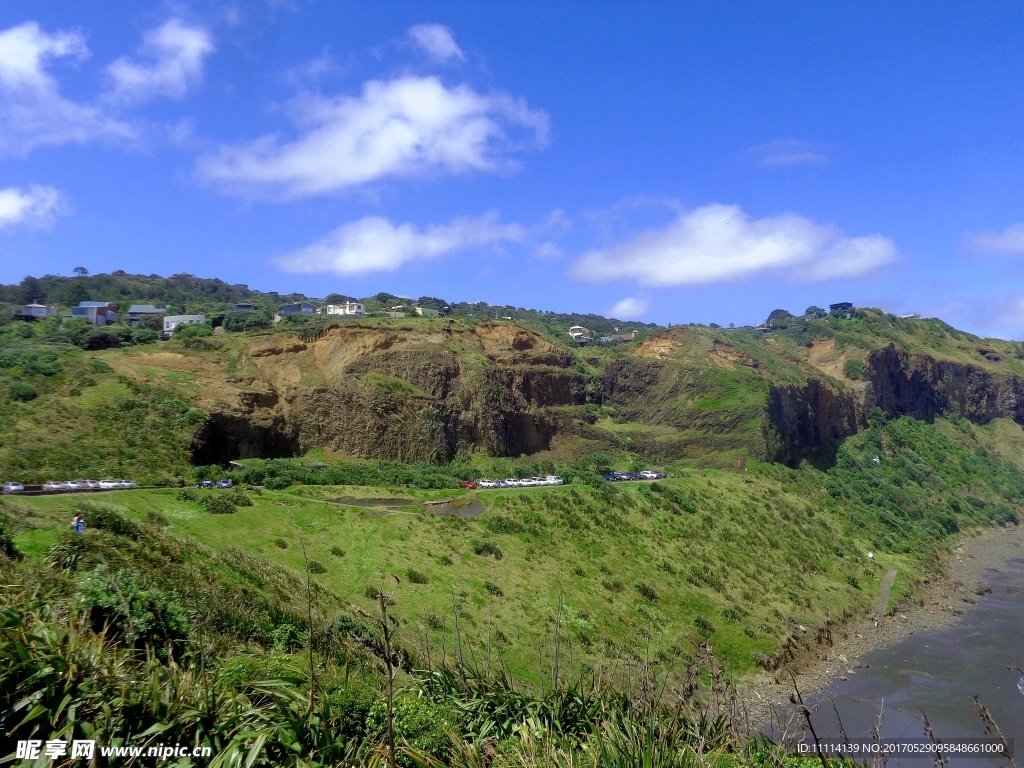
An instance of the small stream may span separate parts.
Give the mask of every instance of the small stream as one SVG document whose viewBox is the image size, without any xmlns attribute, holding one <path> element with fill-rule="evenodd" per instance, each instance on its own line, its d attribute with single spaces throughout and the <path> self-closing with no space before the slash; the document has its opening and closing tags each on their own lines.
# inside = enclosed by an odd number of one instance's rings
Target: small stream
<svg viewBox="0 0 1024 768">
<path fill-rule="evenodd" d="M 1003 568 L 986 572 L 983 578 L 992 586 L 992 593 L 979 596 L 958 625 L 916 634 L 893 646 L 872 651 L 860 660 L 870 668 L 857 669 L 846 681 L 834 681 L 824 693 L 810 700 L 819 705 L 813 721 L 820 738 L 840 739 L 840 729 L 834 706 L 850 739 L 870 738 L 884 700 L 882 739 L 924 739 L 921 711 L 925 712 L 938 739 L 985 737 L 985 726 L 970 698 L 975 693 L 991 713 L 1005 736 L 1014 739 L 1014 754 L 1018 765 L 1024 765 L 1024 695 L 1017 687 L 1022 675 L 1007 670 L 1008 665 L 1024 667 L 1024 558 L 1007 559 Z M 949 765 L 989 768 L 1010 764 L 1005 759 L 951 757 Z M 925 766 L 919 759 L 913 759 L 911 765 Z"/>
</svg>

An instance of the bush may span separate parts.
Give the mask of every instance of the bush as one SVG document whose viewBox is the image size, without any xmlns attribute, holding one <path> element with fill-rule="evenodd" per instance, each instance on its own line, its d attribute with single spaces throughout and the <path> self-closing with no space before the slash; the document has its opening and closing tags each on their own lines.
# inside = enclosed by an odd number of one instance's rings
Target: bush
<svg viewBox="0 0 1024 768">
<path fill-rule="evenodd" d="M 141 533 L 141 528 L 136 523 L 110 507 L 89 502 L 81 502 L 75 510 L 84 518 L 86 527 L 91 527 L 134 539 L 138 539 Z"/>
<path fill-rule="evenodd" d="M 225 329 L 230 332 L 241 332 L 246 330 L 265 327 L 269 327 L 273 324 L 271 318 L 264 312 L 258 311 L 256 312 L 231 312 L 226 314 L 222 324 Z"/>
<path fill-rule="evenodd" d="M 283 623 L 274 628 L 270 634 L 271 641 L 275 650 L 286 652 L 290 652 L 303 646 L 301 633 L 293 624 Z"/>
<path fill-rule="evenodd" d="M 0 517 L 0 556 L 10 559 L 21 559 L 21 554 L 18 549 L 3 517 Z"/>
<path fill-rule="evenodd" d="M 438 562 L 442 565 L 446 566 L 450 566 L 454 565 L 454 562 L 450 556 L 446 555 L 442 555 L 442 556 L 438 558 Z"/>
<path fill-rule="evenodd" d="M 236 488 L 228 491 L 222 494 L 221 495 L 229 500 L 233 504 L 236 506 L 251 507 L 253 503 L 249 496 L 243 491 L 240 489 Z"/>
<path fill-rule="evenodd" d="M 203 497 L 200 502 L 210 514 L 233 514 L 237 511 L 235 505 L 227 495 L 221 494 L 211 494 Z"/>
<path fill-rule="evenodd" d="M 344 557 L 346 553 L 344 549 L 336 545 L 330 548 L 330 552 L 333 556 L 340 557 Z"/>
<path fill-rule="evenodd" d="M 8 397 L 12 400 L 16 400 L 26 402 L 30 401 L 38 397 L 38 393 L 36 389 L 29 384 L 22 382 L 13 382 L 7 386 Z"/>
<path fill-rule="evenodd" d="M 276 547 L 280 549 L 284 550 L 288 549 L 288 544 L 286 540 L 282 538 L 278 537 L 273 542 Z"/>
<path fill-rule="evenodd" d="M 612 592 L 619 593 L 624 590 L 625 586 L 621 580 L 617 579 L 606 579 L 602 581 L 602 586 L 606 589 Z"/>
<path fill-rule="evenodd" d="M 489 518 L 486 522 L 488 529 L 497 534 L 515 534 L 524 531 L 524 526 L 516 520 L 500 515 L 496 515 Z"/>
<path fill-rule="evenodd" d="M 863 361 L 851 359 L 844 362 L 844 372 L 848 378 L 855 380 L 860 379 L 863 374 L 864 366 Z"/>
<path fill-rule="evenodd" d="M 317 574 L 322 574 L 327 572 L 327 568 L 318 560 L 314 559 L 308 561 L 308 569 L 310 573 Z"/>
<path fill-rule="evenodd" d="M 473 549 L 474 553 L 480 556 L 488 556 L 492 557 L 496 560 L 501 560 L 503 557 L 503 552 L 497 544 L 489 541 L 483 541 L 473 543 Z"/>
<path fill-rule="evenodd" d="M 407 579 L 410 583 L 417 584 L 428 584 L 430 579 L 424 574 L 411 567 L 406 570 Z"/>
<path fill-rule="evenodd" d="M 135 328 L 132 332 L 132 340 L 134 344 L 141 345 L 155 343 L 159 338 L 159 334 L 157 331 L 146 328 Z"/>
<path fill-rule="evenodd" d="M 635 587 L 639 594 L 647 601 L 653 603 L 658 602 L 659 596 L 657 592 L 649 585 L 644 582 L 638 582 Z"/>
<path fill-rule="evenodd" d="M 704 617 L 699 615 L 694 618 L 693 622 L 699 633 L 705 636 L 712 635 L 715 631 L 715 627 Z"/>
<path fill-rule="evenodd" d="M 436 703 L 425 697 L 404 694 L 395 697 L 393 709 L 393 724 L 396 741 L 401 741 L 436 758 L 447 758 L 452 745 L 448 734 L 461 732 L 462 718 L 453 705 Z M 379 698 L 371 708 L 366 719 L 366 728 L 369 733 L 379 738 L 386 732 L 387 726 L 386 704 L 384 698 Z M 402 765 L 413 765 L 403 754 L 398 761 Z"/>
<path fill-rule="evenodd" d="M 846 574 L 845 577 L 846 582 L 852 587 L 859 590 L 860 588 L 859 580 L 852 574 Z"/>
<path fill-rule="evenodd" d="M 283 490 L 289 487 L 293 483 L 288 477 L 278 477 L 267 478 L 264 483 L 264 487 L 269 490 Z"/>
<path fill-rule="evenodd" d="M 195 323 L 193 324 L 179 325 L 174 332 L 173 338 L 178 339 L 203 338 L 213 336 L 213 330 L 211 326 L 205 323 Z"/>
<path fill-rule="evenodd" d="M 380 595 L 380 591 L 376 586 L 372 585 L 367 585 L 364 591 L 364 596 L 369 599 L 374 600 L 379 599 Z"/>
<path fill-rule="evenodd" d="M 93 371 L 97 373 L 110 373 L 113 369 L 104 361 L 97 359 L 92 359 L 90 362 L 90 366 Z"/>
<path fill-rule="evenodd" d="M 198 503 L 200 499 L 198 494 L 194 489 L 186 488 L 181 488 L 176 495 L 179 501 L 191 502 Z"/>
<path fill-rule="evenodd" d="M 484 581 L 484 587 L 492 596 L 499 597 L 503 596 L 503 590 L 496 584 L 490 581 Z"/>
</svg>

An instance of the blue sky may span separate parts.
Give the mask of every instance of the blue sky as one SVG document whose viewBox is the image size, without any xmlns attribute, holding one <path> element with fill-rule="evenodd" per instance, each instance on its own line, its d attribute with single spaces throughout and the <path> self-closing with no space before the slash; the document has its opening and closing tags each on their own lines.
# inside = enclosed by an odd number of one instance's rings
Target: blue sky
<svg viewBox="0 0 1024 768">
<path fill-rule="evenodd" d="M 108 2 L 84 11 L 81 3 L 8 0 L 0 7 L 0 281 L 14 283 L 27 274 L 70 274 L 74 267 L 165 274 L 184 271 L 281 292 L 425 295 L 547 309 L 602 312 L 654 322 L 757 323 L 778 306 L 794 312 L 843 299 L 900 313 L 921 312 L 984 335 L 1024 338 L 1024 140 L 1024 9 L 1017 3 L 538 3 Z"/>
</svg>

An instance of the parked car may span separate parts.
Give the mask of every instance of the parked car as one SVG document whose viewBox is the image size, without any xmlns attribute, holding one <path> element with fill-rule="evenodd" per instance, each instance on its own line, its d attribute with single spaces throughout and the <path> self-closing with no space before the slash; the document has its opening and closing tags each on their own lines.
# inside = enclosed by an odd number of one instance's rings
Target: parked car
<svg viewBox="0 0 1024 768">
<path fill-rule="evenodd" d="M 483 479 L 478 481 L 477 486 L 482 489 L 487 488 L 495 488 L 499 487 L 499 482 L 497 481 L 487 479 Z"/>
<path fill-rule="evenodd" d="M 207 480 L 201 480 L 197 482 L 196 487 L 200 489 L 207 488 L 213 488 L 214 486 L 213 481 Z"/>
<path fill-rule="evenodd" d="M 229 478 L 226 478 L 215 481 L 215 487 L 225 489 L 229 489 L 234 487 L 233 481 Z"/>
<path fill-rule="evenodd" d="M 473 482 L 465 480 L 461 482 L 461 487 L 465 489 L 476 489 L 477 485 Z"/>
<path fill-rule="evenodd" d="M 78 481 L 83 484 L 83 487 L 89 490 L 95 490 L 100 489 L 100 482 L 93 480 Z"/>
<path fill-rule="evenodd" d="M 17 482 L 6 482 L 3 487 L 3 493 L 7 494 L 18 493 L 24 492 L 24 488 L 22 484 Z"/>
<path fill-rule="evenodd" d="M 80 483 L 83 481 L 70 480 L 72 481 L 65 481 L 63 484 L 65 490 L 72 491 L 81 490 L 85 487 Z"/>
<path fill-rule="evenodd" d="M 619 480 L 617 473 L 611 472 L 609 473 L 602 473 L 601 477 L 607 481 L 612 482 Z"/>
<path fill-rule="evenodd" d="M 548 475 L 545 479 L 549 485 L 564 485 L 564 479 L 560 476 L 552 475 Z"/>
<path fill-rule="evenodd" d="M 120 487 L 126 489 L 134 489 L 138 487 L 133 481 L 126 479 L 122 479 L 120 482 Z"/>
<path fill-rule="evenodd" d="M 162 341 L 167 341 L 171 338 L 171 334 L 166 332 L 161 334 L 160 333 L 159 340 Z"/>
<path fill-rule="evenodd" d="M 120 488 L 119 481 L 115 480 L 106 479 L 106 480 L 99 481 L 99 485 L 100 489 L 107 490 L 117 489 Z"/>
<path fill-rule="evenodd" d="M 64 483 L 57 481 L 49 481 L 44 483 L 42 487 L 43 491 L 62 491 L 66 490 Z"/>
<path fill-rule="evenodd" d="M 644 470 L 639 473 L 641 478 L 650 480 L 653 479 L 662 479 L 666 477 L 666 475 L 664 472 L 653 470 Z"/>
</svg>

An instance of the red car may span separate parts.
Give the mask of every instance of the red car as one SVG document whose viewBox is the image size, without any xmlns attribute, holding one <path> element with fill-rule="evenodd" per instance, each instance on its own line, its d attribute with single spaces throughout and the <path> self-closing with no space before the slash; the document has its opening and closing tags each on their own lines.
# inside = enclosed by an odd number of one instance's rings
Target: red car
<svg viewBox="0 0 1024 768">
<path fill-rule="evenodd" d="M 476 484 L 470 481 L 461 481 L 461 487 L 465 489 L 474 489 L 477 487 Z"/>
</svg>

